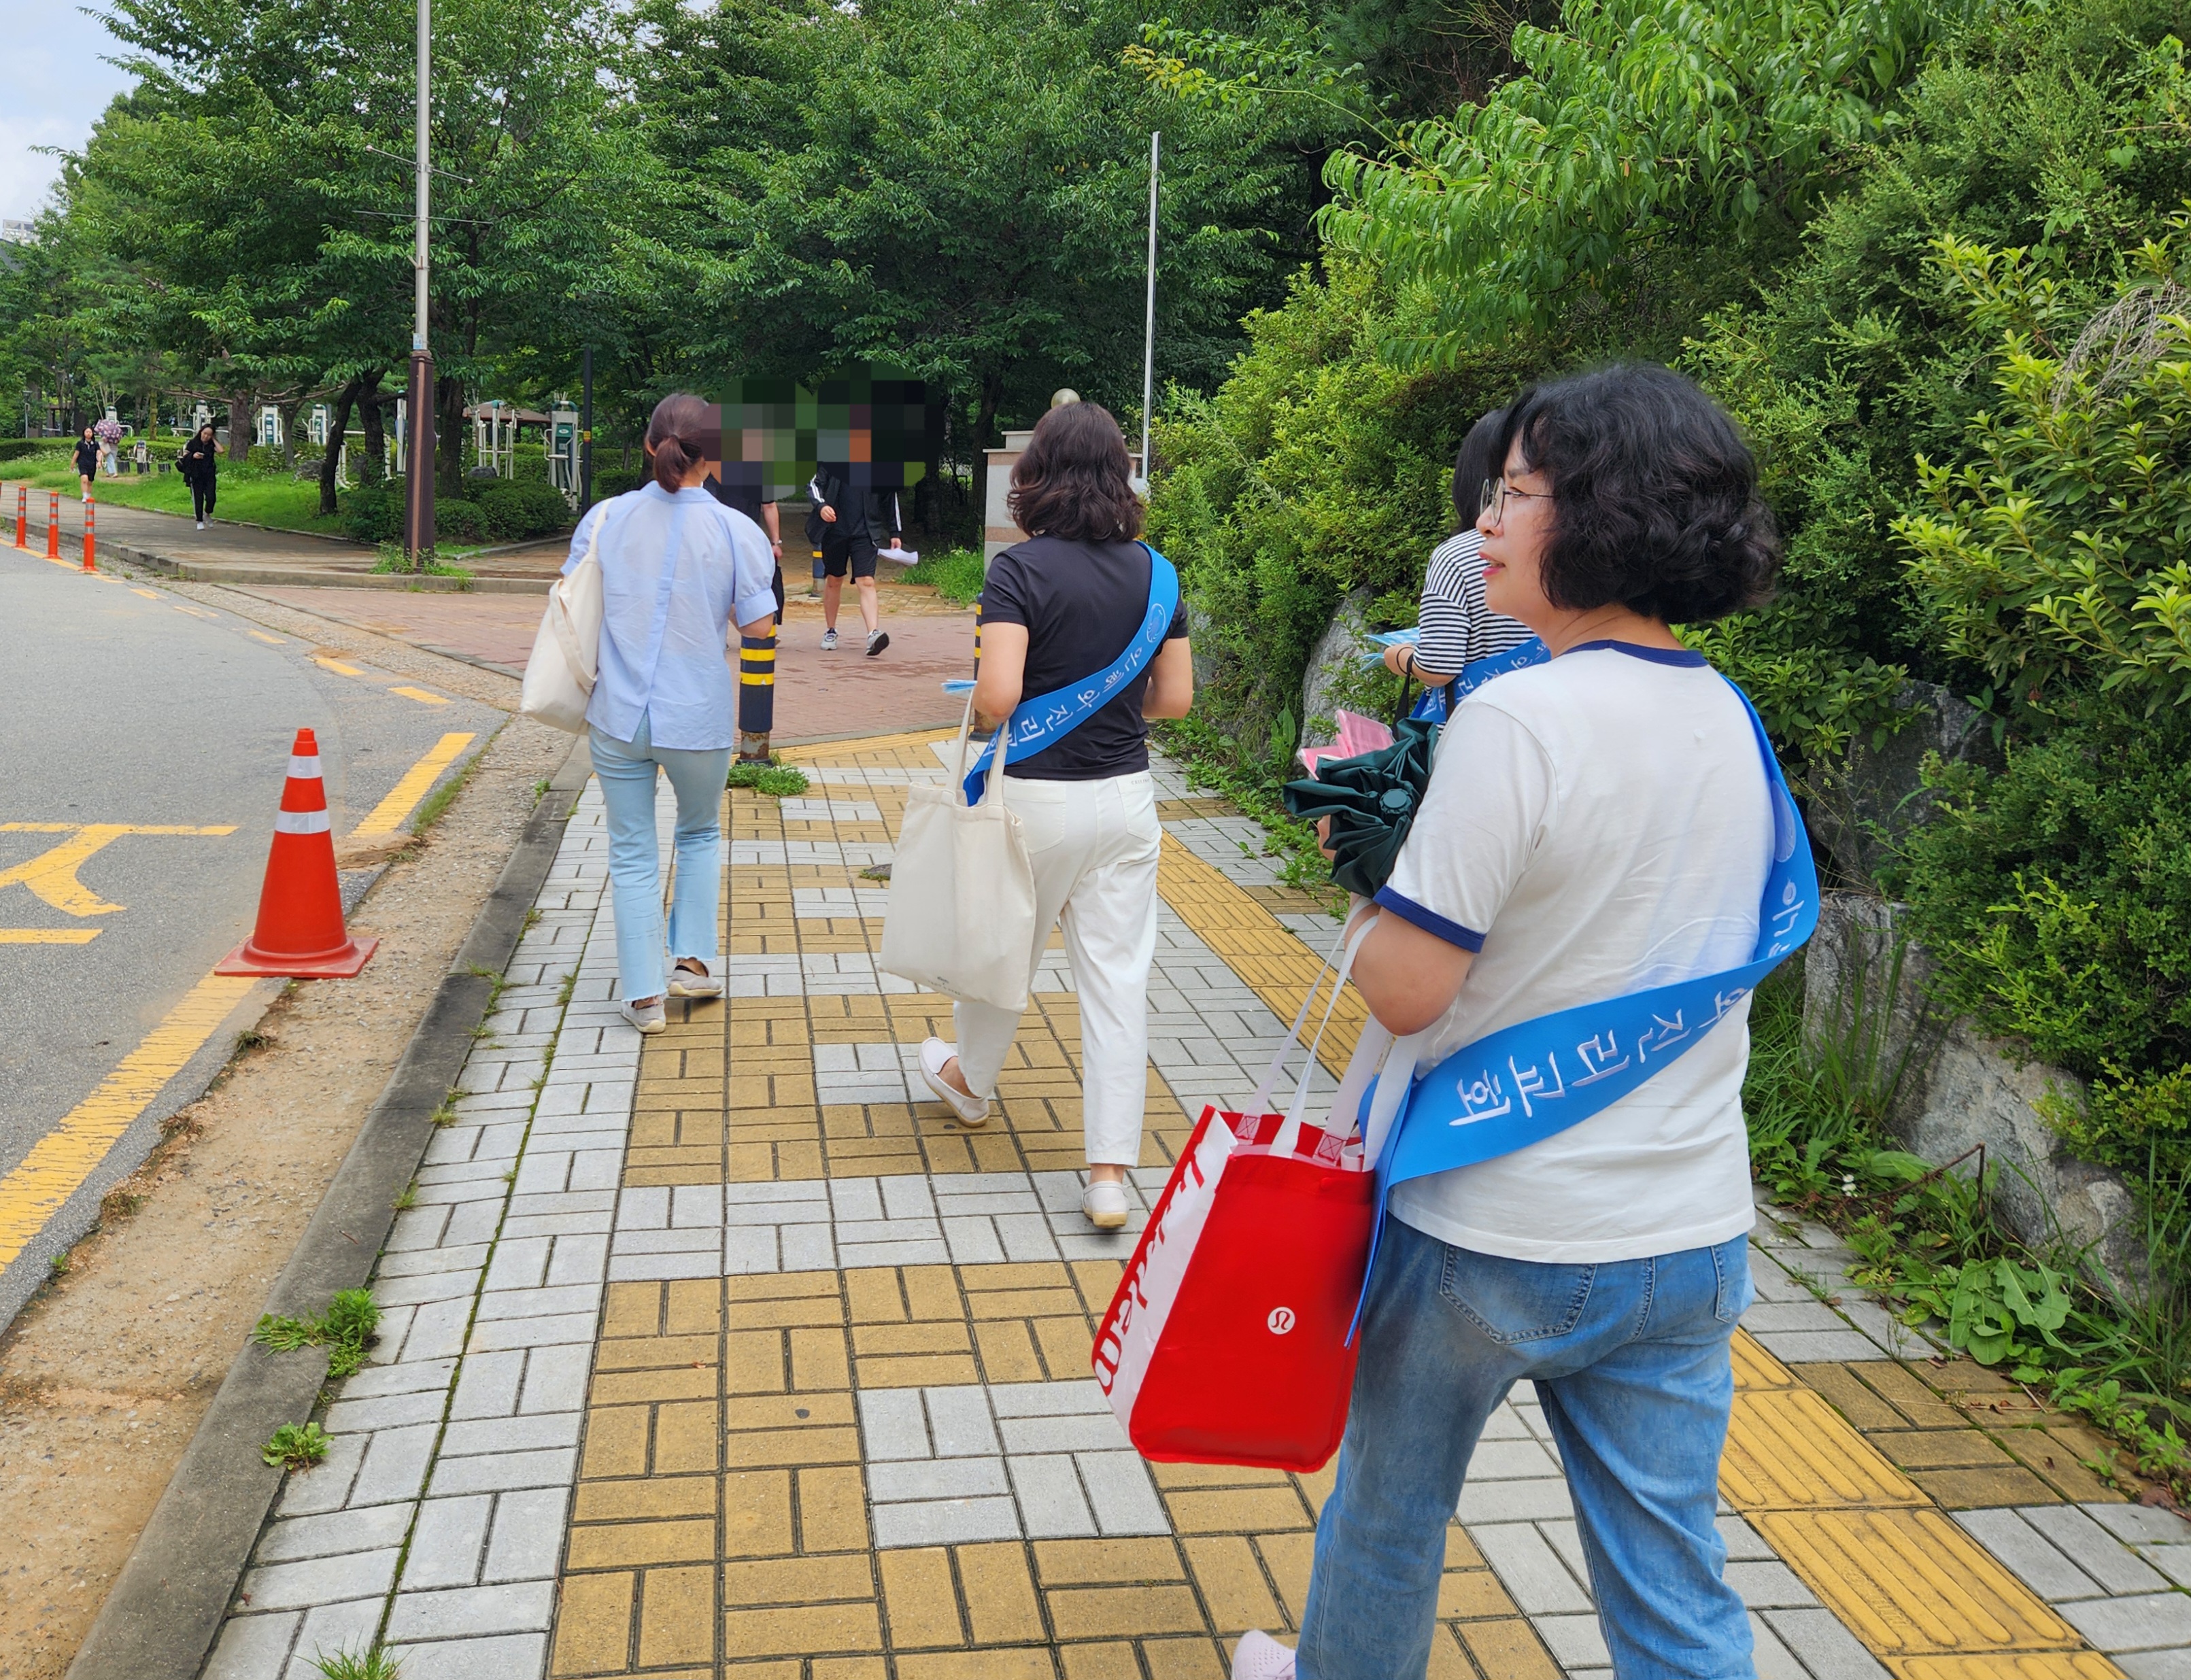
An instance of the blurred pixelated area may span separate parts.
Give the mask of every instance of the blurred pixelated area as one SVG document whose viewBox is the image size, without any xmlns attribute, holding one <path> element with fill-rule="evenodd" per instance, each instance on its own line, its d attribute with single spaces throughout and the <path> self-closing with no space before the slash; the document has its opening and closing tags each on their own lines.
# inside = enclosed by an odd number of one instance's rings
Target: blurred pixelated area
<svg viewBox="0 0 2191 1680">
<path fill-rule="evenodd" d="M 940 448 L 943 411 L 929 399 L 925 383 L 885 366 L 870 366 L 824 375 L 808 386 L 789 379 L 754 377 L 733 380 L 717 408 L 721 425 L 723 480 L 726 485 L 758 488 L 764 501 L 797 498 L 820 466 L 835 467 L 855 489 L 907 489 L 919 482 Z"/>
</svg>

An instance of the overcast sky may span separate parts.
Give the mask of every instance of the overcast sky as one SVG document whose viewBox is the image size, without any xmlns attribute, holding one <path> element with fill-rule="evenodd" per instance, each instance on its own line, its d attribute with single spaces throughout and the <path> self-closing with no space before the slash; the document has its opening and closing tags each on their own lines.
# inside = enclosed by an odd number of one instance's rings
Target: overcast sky
<svg viewBox="0 0 2191 1680">
<path fill-rule="evenodd" d="M 28 219 L 42 209 L 60 171 L 60 159 L 34 150 L 42 145 L 80 150 L 88 138 L 94 122 L 113 96 L 129 85 L 129 78 L 103 59 L 119 48 L 101 22 L 64 0 L 5 0 L 8 69 L 0 83 L 0 217 Z"/>
</svg>

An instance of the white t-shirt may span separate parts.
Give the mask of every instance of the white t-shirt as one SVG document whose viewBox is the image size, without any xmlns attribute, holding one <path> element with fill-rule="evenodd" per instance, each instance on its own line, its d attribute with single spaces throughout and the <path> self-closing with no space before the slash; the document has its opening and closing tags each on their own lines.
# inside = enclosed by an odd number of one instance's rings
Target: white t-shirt
<svg viewBox="0 0 2191 1680">
<path fill-rule="evenodd" d="M 1767 780 L 1748 715 L 1735 691 L 1696 654 L 1601 642 L 1494 680 L 1464 701 L 1441 736 L 1427 792 L 1380 904 L 1477 955 L 1457 1000 L 1426 1039 L 1419 1070 L 1488 1032 L 1549 1013 L 1744 965 L 1752 956 L 1773 837 Z M 1510 1155 L 1404 1183 L 1391 1195 L 1391 1212 L 1415 1229 L 1471 1251 L 1528 1261 L 1579 1263 L 1645 1257 L 1718 1243 L 1749 1230 L 1754 1217 L 1740 1092 L 1749 1048 L 1745 1002 L 1636 1090 L 1591 1118 Z"/>
</svg>

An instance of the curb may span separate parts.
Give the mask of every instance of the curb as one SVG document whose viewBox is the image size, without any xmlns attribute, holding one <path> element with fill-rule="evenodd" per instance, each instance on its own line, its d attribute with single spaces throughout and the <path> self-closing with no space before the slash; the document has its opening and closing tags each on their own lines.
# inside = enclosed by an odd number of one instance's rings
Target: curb
<svg viewBox="0 0 2191 1680">
<path fill-rule="evenodd" d="M 276 1354 L 248 1343 L 240 1351 L 67 1672 L 67 1680 L 194 1680 L 210 1651 L 280 1484 L 282 1473 L 263 1465 L 259 1450 L 275 1428 L 310 1416 L 325 1380 L 325 1356 L 314 1351 Z M 509 963 L 591 764 L 582 737 L 550 782 L 381 1095 L 368 1114 L 265 1304 L 270 1314 L 317 1314 L 334 1291 L 365 1285 L 393 1223 L 395 1200 L 414 1175 L 433 1134 L 432 1115 L 459 1076 L 493 989 L 473 968 L 499 974 Z"/>
</svg>

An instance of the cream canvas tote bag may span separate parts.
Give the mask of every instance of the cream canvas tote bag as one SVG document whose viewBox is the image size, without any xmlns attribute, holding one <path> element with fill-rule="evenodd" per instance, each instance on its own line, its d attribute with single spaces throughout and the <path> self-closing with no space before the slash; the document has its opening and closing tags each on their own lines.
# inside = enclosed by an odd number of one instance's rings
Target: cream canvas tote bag
<svg viewBox="0 0 2191 1680">
<path fill-rule="evenodd" d="M 597 676 L 599 644 L 604 613 L 603 582 L 597 552 L 601 531 L 608 519 L 606 512 L 590 532 L 587 549 L 577 567 L 555 582 L 523 676 L 520 714 L 573 734 L 585 731 L 587 707 Z"/>
<path fill-rule="evenodd" d="M 1035 956 L 1037 905 L 1032 867 L 1020 818 L 1004 805 L 1004 731 L 999 732 L 997 759 L 980 803 L 969 805 L 963 791 L 973 708 L 970 699 L 958 742 L 957 767 L 948 785 L 912 786 L 894 858 L 879 967 L 884 971 L 958 999 L 1016 1012 L 1026 1007 Z"/>
</svg>

